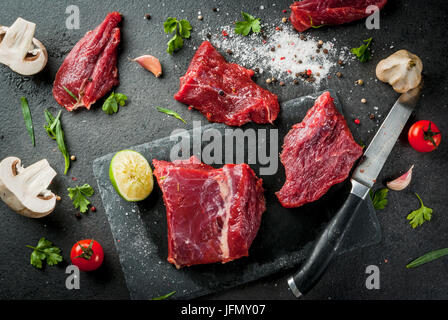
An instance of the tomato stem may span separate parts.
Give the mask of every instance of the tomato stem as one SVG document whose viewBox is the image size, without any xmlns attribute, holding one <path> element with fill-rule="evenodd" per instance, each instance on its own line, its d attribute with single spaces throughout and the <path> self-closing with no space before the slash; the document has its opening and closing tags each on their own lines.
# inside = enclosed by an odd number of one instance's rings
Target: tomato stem
<svg viewBox="0 0 448 320">
<path fill-rule="evenodd" d="M 431 129 L 431 123 L 430 121 L 427 130 L 423 130 L 424 136 L 424 140 L 426 141 L 430 141 L 434 146 L 436 148 L 438 147 L 436 143 L 433 138 L 433 137 L 442 133 L 438 132 L 433 132 Z"/>
</svg>

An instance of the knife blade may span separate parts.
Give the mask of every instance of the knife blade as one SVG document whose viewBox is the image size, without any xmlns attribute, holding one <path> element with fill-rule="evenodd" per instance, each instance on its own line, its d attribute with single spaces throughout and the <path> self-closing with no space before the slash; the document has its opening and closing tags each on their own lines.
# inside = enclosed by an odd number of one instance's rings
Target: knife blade
<svg viewBox="0 0 448 320">
<path fill-rule="evenodd" d="M 352 224 L 353 220 L 360 208 L 362 202 L 367 196 L 369 191 L 376 181 L 377 178 L 400 134 L 418 102 L 422 86 L 421 85 L 416 88 L 406 93 L 402 94 L 393 106 L 366 150 L 359 164 L 355 169 L 351 178 L 352 189 L 345 202 L 320 235 L 314 244 L 308 257 L 297 273 L 288 279 L 288 284 L 293 294 L 298 298 L 307 293 L 316 284 L 327 268 L 335 254 L 338 250 Z"/>
</svg>

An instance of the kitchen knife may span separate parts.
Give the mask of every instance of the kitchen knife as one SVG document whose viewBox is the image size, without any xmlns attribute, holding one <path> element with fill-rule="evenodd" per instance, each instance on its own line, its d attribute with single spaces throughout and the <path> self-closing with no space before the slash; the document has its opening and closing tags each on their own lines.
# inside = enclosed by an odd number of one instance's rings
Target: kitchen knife
<svg viewBox="0 0 448 320">
<path fill-rule="evenodd" d="M 358 213 L 362 201 L 366 198 L 394 145 L 413 110 L 417 103 L 421 90 L 421 86 L 401 95 L 392 108 L 368 147 L 355 170 L 351 178 L 352 189 L 344 204 L 332 219 L 314 244 L 310 254 L 307 259 L 296 274 L 288 279 L 288 284 L 294 295 L 298 298 L 305 294 L 316 284 L 327 268 L 333 257 L 340 247 L 348 230 L 350 229 L 354 216 Z"/>
</svg>

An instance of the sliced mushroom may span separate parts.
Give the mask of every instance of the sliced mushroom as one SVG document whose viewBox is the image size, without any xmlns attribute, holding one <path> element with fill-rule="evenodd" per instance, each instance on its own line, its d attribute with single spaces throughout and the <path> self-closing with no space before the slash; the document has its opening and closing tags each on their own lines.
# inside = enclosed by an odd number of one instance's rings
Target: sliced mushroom
<svg viewBox="0 0 448 320">
<path fill-rule="evenodd" d="M 406 50 L 399 50 L 385 59 L 379 62 L 376 68 L 376 75 L 379 80 L 383 82 L 388 82 L 396 92 L 403 93 L 415 88 L 420 84 L 423 65 L 421 60 L 417 55 L 413 54 Z"/>
<path fill-rule="evenodd" d="M 42 43 L 38 39 L 33 38 L 36 26 L 36 24 L 27 21 L 19 17 L 10 27 L 0 26 L 0 63 L 5 64 L 6 65 L 19 74 L 28 76 L 33 75 L 41 71 L 47 63 L 48 57 L 46 49 Z"/>
<path fill-rule="evenodd" d="M 11 209 L 24 216 L 34 218 L 41 218 L 51 213 L 54 209 L 56 205 L 56 196 L 51 191 L 47 189 L 53 179 L 57 173 L 50 166 L 46 158 L 26 168 L 21 166 L 21 159 L 14 157 L 8 157 L 0 162 L 0 197 Z"/>
</svg>

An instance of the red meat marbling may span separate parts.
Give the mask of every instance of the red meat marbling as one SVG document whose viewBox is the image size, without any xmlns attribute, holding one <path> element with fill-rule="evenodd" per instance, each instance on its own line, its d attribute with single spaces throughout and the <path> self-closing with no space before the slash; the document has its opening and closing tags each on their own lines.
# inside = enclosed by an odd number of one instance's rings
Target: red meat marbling
<svg viewBox="0 0 448 320">
<path fill-rule="evenodd" d="M 387 0 L 305 0 L 295 2 L 290 6 L 291 10 L 290 20 L 295 29 L 302 32 L 314 26 L 329 25 L 336 25 L 350 22 L 364 18 L 372 13 L 366 13 L 366 8 L 371 5 L 377 6 L 381 10 L 387 2 Z"/>
<path fill-rule="evenodd" d="M 276 119 L 280 109 L 277 96 L 269 91 L 258 86 L 251 78 L 255 72 L 236 64 L 227 62 L 208 41 L 204 41 L 195 54 L 185 75 L 180 80 L 180 90 L 174 95 L 175 99 L 200 111 L 209 121 L 224 123 L 231 126 L 239 126 L 252 121 L 260 124 L 271 123 Z"/>
<path fill-rule="evenodd" d="M 188 160 L 179 160 L 172 162 L 153 160 L 154 174 L 163 193 L 163 198 L 166 208 L 168 232 L 168 261 L 178 268 L 186 266 L 219 262 L 224 263 L 248 255 L 248 251 L 259 229 L 262 215 L 265 210 L 265 201 L 263 191 L 262 182 L 247 164 L 227 164 L 218 170 L 200 162 L 194 155 Z"/>
<path fill-rule="evenodd" d="M 280 158 L 285 168 L 286 181 L 282 188 L 276 194 L 281 204 L 288 208 L 298 207 L 304 204 L 317 200 L 327 192 L 330 187 L 345 180 L 355 162 L 363 153 L 362 147 L 355 142 L 344 118 L 335 107 L 329 92 L 325 92 L 316 100 L 314 105 L 307 113 L 303 121 L 293 126 L 284 139 L 283 149 Z"/>
<path fill-rule="evenodd" d="M 117 27 L 121 20 L 121 15 L 117 12 L 113 12 L 108 14 L 104 21 L 96 28 L 92 31 L 87 32 L 83 38 L 78 42 L 67 56 L 61 66 L 56 75 L 53 87 L 53 95 L 57 102 L 69 111 L 72 111 L 80 107 L 84 107 L 90 109 L 91 105 L 101 98 L 119 83 L 117 67 L 117 48 L 120 42 L 120 29 Z M 76 101 L 64 88 L 64 87 L 70 91 L 77 99 Z"/>
</svg>

